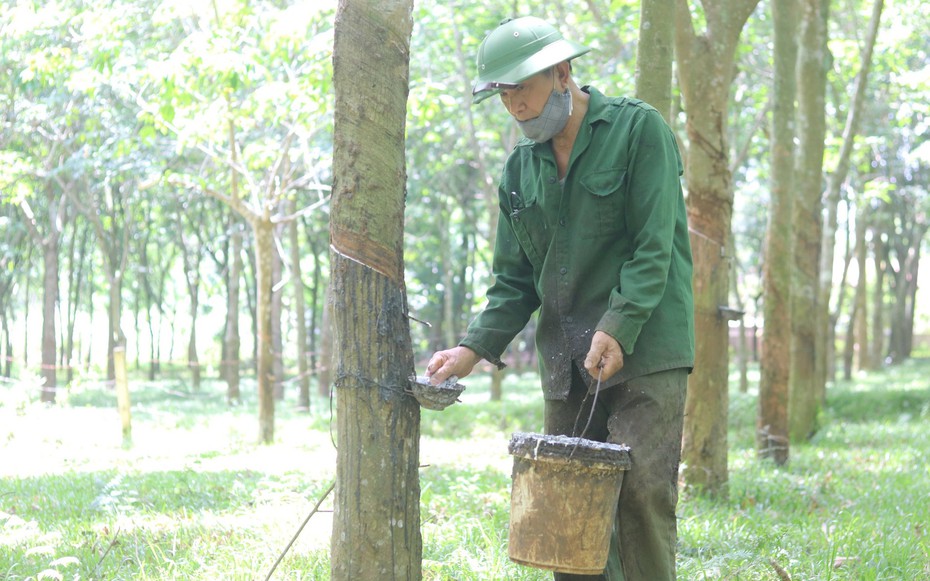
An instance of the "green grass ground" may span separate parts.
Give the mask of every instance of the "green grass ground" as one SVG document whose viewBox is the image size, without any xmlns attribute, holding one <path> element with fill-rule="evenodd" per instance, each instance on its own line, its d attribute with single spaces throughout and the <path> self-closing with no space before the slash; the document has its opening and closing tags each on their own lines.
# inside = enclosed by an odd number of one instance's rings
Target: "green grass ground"
<svg viewBox="0 0 930 581">
<path fill-rule="evenodd" d="M 277 411 L 276 444 L 256 446 L 258 428 L 251 383 L 244 385 L 245 405 L 228 409 L 220 382 L 208 382 L 195 394 L 180 380 L 133 383 L 133 444 L 124 446 L 113 392 L 93 383 L 77 383 L 50 408 L 29 399 L 30 382 L 0 383 L 0 579 L 12 581 L 47 579 L 122 579 L 261 580 L 333 478 L 335 461 L 329 401 L 315 398 L 310 414 L 294 411 L 292 401 L 282 402 Z M 782 468 L 756 458 L 752 446 L 757 402 L 754 394 L 731 393 L 729 498 L 713 501 L 682 490 L 680 508 L 679 579 L 780 580 L 821 580 L 930 580 L 930 358 L 859 377 L 832 388 L 817 436 L 809 444 L 792 447 L 790 463 Z M 425 580 L 551 579 L 548 573 L 510 563 L 507 551 L 511 459 L 505 450 L 512 431 L 541 431 L 541 400 L 534 375 L 508 378 L 503 402 L 488 402 L 488 376 L 469 377 L 462 402 L 440 412 L 424 410 L 422 415 L 421 476 Z M 330 512 L 316 513 L 273 576 L 275 580 L 328 579 Z M 332 509 L 331 496 L 321 508 Z"/>
</svg>

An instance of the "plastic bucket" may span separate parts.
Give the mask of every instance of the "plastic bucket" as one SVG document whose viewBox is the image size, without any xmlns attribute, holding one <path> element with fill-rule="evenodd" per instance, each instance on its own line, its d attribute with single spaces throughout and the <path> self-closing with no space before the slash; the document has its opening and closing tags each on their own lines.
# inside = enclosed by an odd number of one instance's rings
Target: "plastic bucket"
<svg viewBox="0 0 930 581">
<path fill-rule="evenodd" d="M 604 572 L 624 472 L 631 465 L 628 447 L 571 437 L 522 433 L 514 433 L 508 448 L 514 459 L 513 467 L 509 543 L 509 556 L 512 561 L 533 567 L 571 574 L 598 575 Z"/>
</svg>

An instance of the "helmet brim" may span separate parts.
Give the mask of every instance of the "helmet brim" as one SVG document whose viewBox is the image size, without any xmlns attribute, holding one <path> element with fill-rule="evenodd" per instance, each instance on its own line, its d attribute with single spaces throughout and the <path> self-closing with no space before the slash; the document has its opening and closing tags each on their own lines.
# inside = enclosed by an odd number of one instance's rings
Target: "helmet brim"
<svg viewBox="0 0 930 581">
<path fill-rule="evenodd" d="M 515 65 L 481 73 L 473 88 L 473 103 L 478 103 L 490 97 L 498 94 L 507 88 L 511 88 L 531 77 L 561 62 L 573 59 L 590 51 L 588 47 L 563 38 L 553 42 Z"/>
</svg>

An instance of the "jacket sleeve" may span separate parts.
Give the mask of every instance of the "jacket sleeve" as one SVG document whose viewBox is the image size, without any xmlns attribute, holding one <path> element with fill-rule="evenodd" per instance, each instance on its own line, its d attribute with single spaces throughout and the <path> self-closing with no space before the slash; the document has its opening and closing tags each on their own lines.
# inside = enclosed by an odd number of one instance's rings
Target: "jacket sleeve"
<svg viewBox="0 0 930 581">
<path fill-rule="evenodd" d="M 680 181 L 682 165 L 675 137 L 660 115 L 655 110 L 645 110 L 631 129 L 628 172 L 628 185 L 624 216 L 628 233 L 632 240 L 632 257 L 621 266 L 619 285 L 611 291 L 607 310 L 596 327 L 617 339 L 626 353 L 632 354 L 641 330 L 664 295 L 667 285 L 682 191 Z"/>
<path fill-rule="evenodd" d="M 514 232 L 508 197 L 499 189 L 500 210 L 492 266 L 494 281 L 487 293 L 487 305 L 469 326 L 466 336 L 459 344 L 473 349 L 477 354 L 501 368 L 505 365 L 500 360 L 501 355 L 512 340 L 524 327 L 533 313 L 540 305 L 540 300 L 535 288 L 533 268 Z"/>
</svg>

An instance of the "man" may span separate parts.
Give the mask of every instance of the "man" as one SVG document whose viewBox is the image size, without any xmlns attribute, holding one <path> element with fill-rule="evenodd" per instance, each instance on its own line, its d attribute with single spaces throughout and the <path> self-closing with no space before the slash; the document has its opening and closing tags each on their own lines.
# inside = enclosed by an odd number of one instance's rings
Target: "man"
<svg viewBox="0 0 930 581">
<path fill-rule="evenodd" d="M 653 108 L 637 100 L 606 97 L 592 87 L 579 87 L 572 77 L 571 61 L 589 49 L 564 38 L 555 28 L 535 17 L 506 20 L 484 39 L 478 53 L 474 102 L 497 95 L 525 134 L 508 158 L 499 185 L 500 217 L 493 266 L 496 281 L 488 291 L 488 302 L 457 347 L 433 354 L 426 371 L 433 383 L 468 375 L 482 358 L 502 367 L 500 354 L 538 308 L 537 348 L 545 401 L 545 433 L 572 435 L 580 412 L 583 426 L 596 399 L 593 419 L 585 438 L 630 445 L 632 466 L 624 478 L 611 553 L 604 575 L 592 577 L 555 573 L 555 580 L 588 579 L 671 581 L 675 578 L 677 480 L 685 389 L 694 358 L 691 251 L 680 179 L 682 165 L 673 133 Z"/>
</svg>

